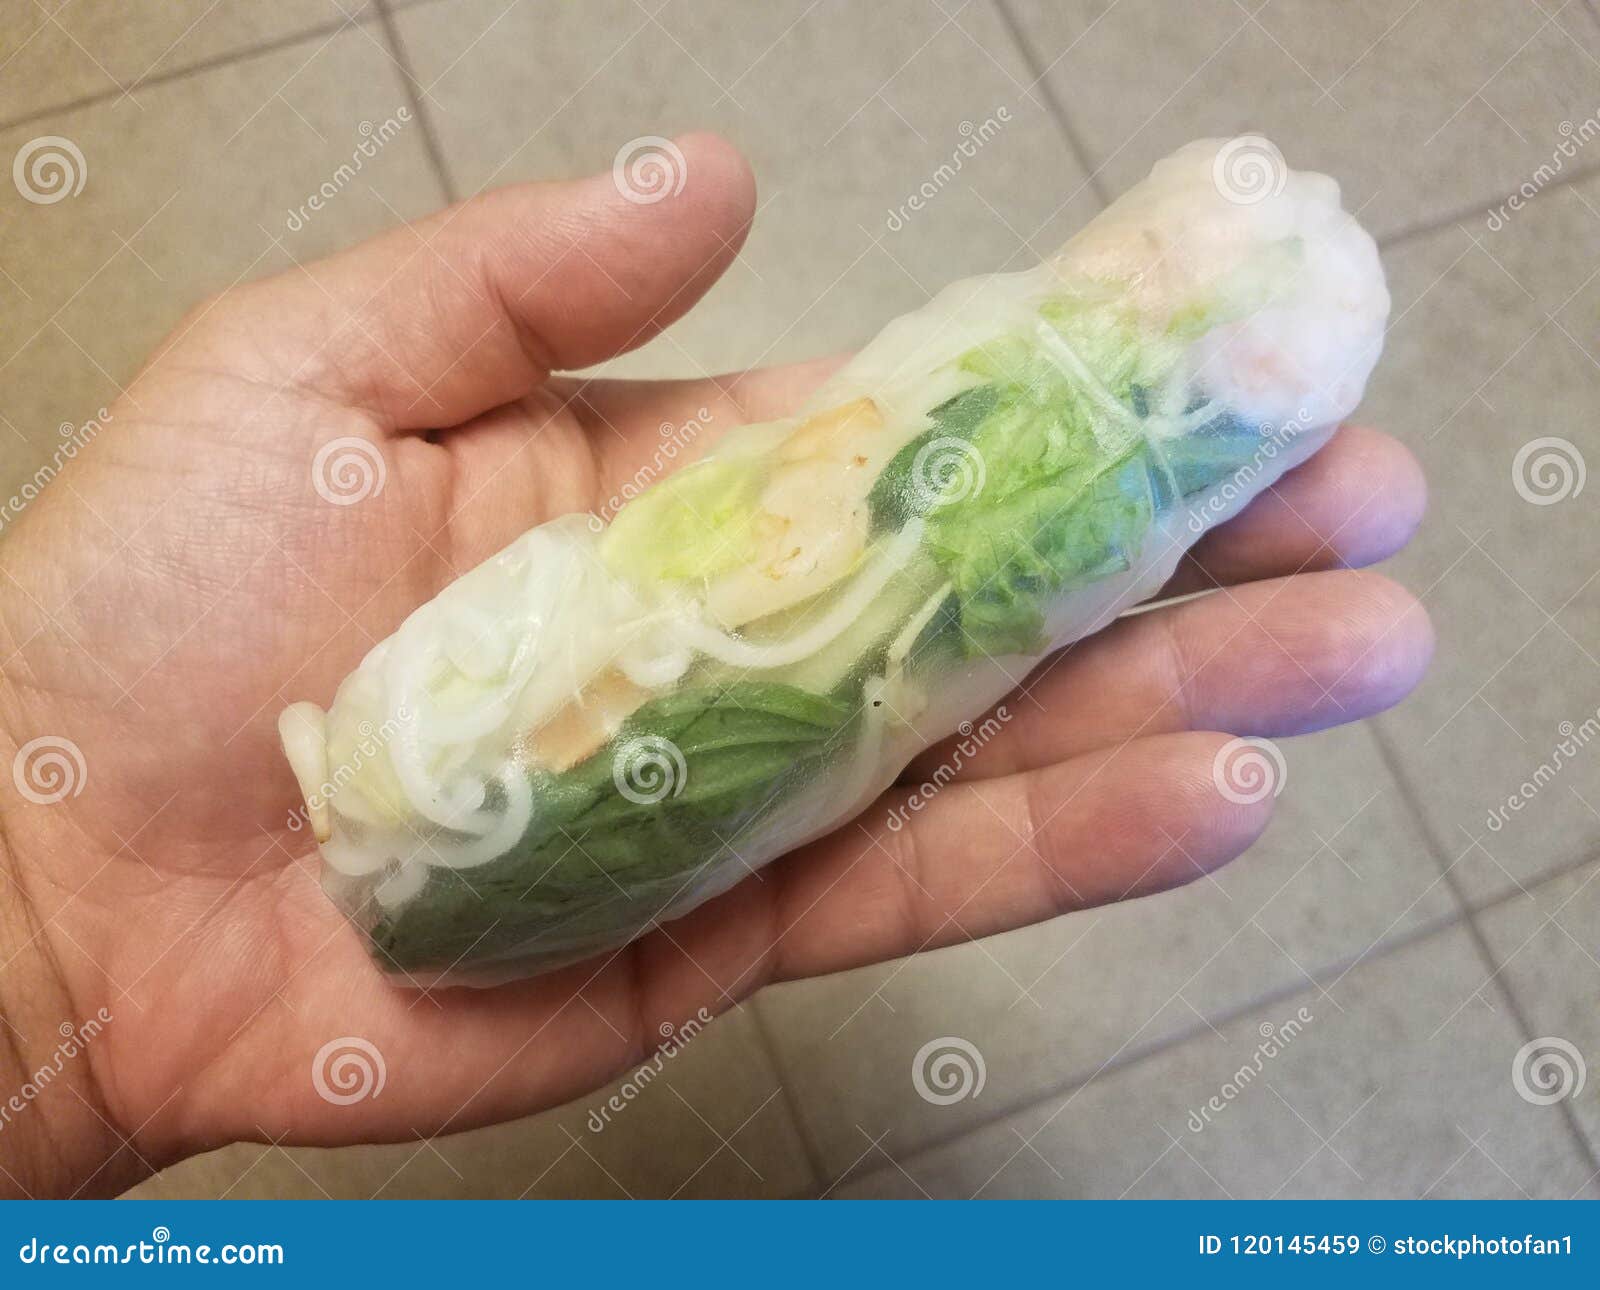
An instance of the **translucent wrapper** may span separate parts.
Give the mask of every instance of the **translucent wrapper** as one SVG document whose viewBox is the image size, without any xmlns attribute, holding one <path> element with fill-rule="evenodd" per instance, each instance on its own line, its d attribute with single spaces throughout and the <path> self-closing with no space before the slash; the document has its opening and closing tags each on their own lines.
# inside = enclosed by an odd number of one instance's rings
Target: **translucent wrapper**
<svg viewBox="0 0 1600 1290">
<path fill-rule="evenodd" d="M 1374 243 L 1342 209 L 1334 181 L 1289 171 L 1265 140 L 1201 141 L 1182 148 L 1045 263 L 1025 272 L 962 280 L 887 327 L 792 418 L 728 431 L 703 458 L 654 483 L 606 524 L 596 516 L 570 515 L 535 528 L 419 608 L 342 682 L 329 710 L 296 703 L 279 722 L 322 853 L 326 890 L 369 940 L 377 963 L 403 979 L 488 984 L 604 953 L 714 897 L 782 853 L 841 825 L 883 793 L 916 752 L 980 717 L 1050 650 L 1090 634 L 1161 587 L 1188 546 L 1317 449 L 1358 401 L 1381 346 L 1389 302 Z"/>
</svg>

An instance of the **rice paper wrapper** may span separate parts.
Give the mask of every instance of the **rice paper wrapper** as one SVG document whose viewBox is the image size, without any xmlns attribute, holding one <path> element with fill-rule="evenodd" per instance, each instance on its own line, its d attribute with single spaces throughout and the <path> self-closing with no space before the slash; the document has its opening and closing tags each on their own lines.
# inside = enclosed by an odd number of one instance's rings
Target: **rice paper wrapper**
<svg viewBox="0 0 1600 1290">
<path fill-rule="evenodd" d="M 1048 261 L 1024 272 L 959 281 L 887 327 L 789 419 L 732 429 L 702 458 L 654 483 L 613 517 L 569 515 L 533 529 L 418 609 L 343 681 L 328 709 L 298 702 L 279 721 L 322 853 L 325 888 L 369 942 L 375 962 L 402 982 L 492 984 L 606 954 L 719 894 L 787 851 L 837 828 L 882 796 L 915 753 L 957 731 L 983 743 L 999 720 L 988 713 L 1048 651 L 1082 638 L 1161 589 L 1188 546 L 1318 449 L 1357 403 L 1381 348 L 1389 301 L 1375 247 L 1324 175 L 1291 172 L 1265 139 L 1200 140 L 1169 157 Z M 890 829 L 910 818 L 886 804 Z"/>
</svg>

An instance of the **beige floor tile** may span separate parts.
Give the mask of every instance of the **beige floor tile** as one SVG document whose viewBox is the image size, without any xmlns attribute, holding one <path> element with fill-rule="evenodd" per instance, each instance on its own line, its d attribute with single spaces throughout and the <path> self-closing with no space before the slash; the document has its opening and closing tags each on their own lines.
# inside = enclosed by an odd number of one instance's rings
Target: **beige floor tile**
<svg viewBox="0 0 1600 1290">
<path fill-rule="evenodd" d="M 468 1198 L 778 1197 L 809 1193 L 816 1184 L 775 1074 L 748 1010 L 737 1010 L 693 1037 L 678 1051 L 577 1102 L 519 1122 L 423 1142 L 335 1150 L 287 1149 L 241 1144 L 182 1163 L 134 1190 L 140 1196 Z"/>
<path fill-rule="evenodd" d="M 1523 1102 L 1511 1084 L 1510 1063 L 1521 1038 L 1493 990 L 1471 993 L 1486 973 L 1466 931 L 1456 928 L 1368 961 L 1322 994 L 1310 991 L 1274 1003 L 1165 1052 L 921 1156 L 909 1156 L 884 1139 L 879 1169 L 839 1190 L 843 1196 L 1292 1197 L 1561 1197 L 1597 1194 L 1590 1164 L 1559 1112 Z"/>
<path fill-rule="evenodd" d="M 1386 0 L 1352 0 L 1332 6 L 1312 0 L 1279 0 L 1267 6 L 1200 0 L 1176 7 L 1164 0 L 1008 0 L 1060 100 L 1112 192 L 1125 188 L 1168 150 L 1193 137 L 1263 131 L 1281 147 L 1290 164 L 1333 174 L 1370 227 L 1386 233 L 1467 208 L 1491 204 L 1513 190 L 1557 149 L 1563 120 L 1576 125 L 1596 111 L 1598 26 L 1583 4 L 1538 6 L 1510 0 L 1473 4 L 1469 18 L 1454 0 L 1424 0 L 1399 6 Z M 1600 147 L 1587 163 L 1600 163 Z"/>
<path fill-rule="evenodd" d="M 343 25 L 371 15 L 371 0 L 276 0 L 268 5 L 245 0 L 165 0 L 132 8 L 119 0 L 0 0 L 0 123 L 39 118 L 50 109 L 89 97 L 109 95 L 136 106 L 145 103 L 146 82 L 316 29 Z"/>
<path fill-rule="evenodd" d="M 756 1004 L 829 1180 L 864 1165 L 869 1140 L 888 1131 L 900 1152 L 945 1137 L 1163 1045 L 1259 998 L 1329 977 L 1385 940 L 1455 917 L 1455 907 L 1409 811 L 1393 789 L 1368 729 L 1355 727 L 1283 744 L 1288 773 L 1275 820 L 1262 840 L 1240 861 L 1179 891 L 1062 918 L 1043 926 L 877 968 L 766 991 Z M 948 1036 L 975 1045 L 984 1065 L 984 1087 L 978 1097 L 941 1105 L 918 1097 L 911 1080 L 915 1058 L 925 1043 Z"/>
<path fill-rule="evenodd" d="M 1531 1093 L 1537 1097 L 1553 1097 L 1563 1092 L 1595 1155 L 1600 1159 L 1600 1009 L 1595 1005 L 1600 996 L 1600 863 L 1591 863 L 1509 899 L 1484 913 L 1479 919 L 1502 979 L 1516 1000 L 1534 1037 L 1555 1039 L 1566 1044 L 1543 1044 L 1522 1063 Z"/>
<path fill-rule="evenodd" d="M 1027 264 L 1057 246 L 1096 206 L 1048 111 L 1026 94 L 1027 71 L 992 7 L 974 3 L 948 23 L 937 6 L 911 0 L 868 6 L 835 3 L 743 6 L 736 24 L 716 8 L 675 2 L 646 9 L 624 0 L 568 6 L 473 0 L 406 11 L 397 19 L 411 57 L 433 100 L 443 151 L 460 193 L 515 180 L 603 171 L 632 138 L 717 128 L 748 151 L 763 203 L 742 259 L 694 313 L 614 371 L 645 375 L 690 375 L 837 351 L 865 340 L 883 324 L 958 276 Z M 901 219 L 897 211 L 926 183 L 933 188 L 925 209 Z"/>
<path fill-rule="evenodd" d="M 1362 414 L 1402 436 L 1422 459 L 1433 492 L 1429 518 L 1413 547 L 1394 564 L 1395 575 L 1422 594 L 1440 636 L 1435 666 L 1418 693 L 1378 722 L 1469 899 L 1486 899 L 1600 848 L 1600 746 L 1587 743 L 1600 701 L 1600 528 L 1576 475 L 1600 460 L 1593 413 L 1600 390 L 1600 350 L 1593 321 L 1600 312 L 1600 181 L 1549 190 L 1498 231 L 1468 223 L 1405 244 L 1387 253 L 1397 318 Z M 1546 474 L 1527 445 L 1545 437 L 1557 438 Z"/>
<path fill-rule="evenodd" d="M 415 122 L 400 129 L 319 212 L 294 213 L 361 148 L 363 121 L 380 128 L 406 104 L 398 72 L 365 31 L 352 30 L 151 87 L 133 101 L 99 103 L 53 118 L 50 129 L 77 147 L 86 169 L 81 192 L 44 205 L 28 201 L 10 181 L 0 192 L 0 282 L 8 307 L 0 313 L 0 403 L 8 426 L 0 426 L 0 495 L 6 495 L 52 451 L 61 423 L 79 423 L 109 401 L 159 339 L 201 298 L 230 284 L 324 254 L 439 205 L 443 194 L 426 160 Z M 0 132 L 0 154 L 10 156 L 37 136 L 37 126 Z"/>
</svg>

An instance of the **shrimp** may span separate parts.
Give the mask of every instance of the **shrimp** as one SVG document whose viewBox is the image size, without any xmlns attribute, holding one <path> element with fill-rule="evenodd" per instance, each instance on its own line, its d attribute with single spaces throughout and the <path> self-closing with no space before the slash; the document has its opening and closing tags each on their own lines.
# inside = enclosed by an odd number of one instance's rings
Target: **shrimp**
<svg viewBox="0 0 1600 1290">
<path fill-rule="evenodd" d="M 868 497 L 875 480 L 904 437 L 893 434 L 873 400 L 864 397 L 819 413 L 803 421 L 776 449 L 777 464 L 765 486 L 753 527 L 757 550 L 752 560 L 712 580 L 705 590 L 705 605 L 713 621 L 732 629 L 800 604 L 845 578 L 858 566 L 867 547 L 870 525 Z"/>
</svg>

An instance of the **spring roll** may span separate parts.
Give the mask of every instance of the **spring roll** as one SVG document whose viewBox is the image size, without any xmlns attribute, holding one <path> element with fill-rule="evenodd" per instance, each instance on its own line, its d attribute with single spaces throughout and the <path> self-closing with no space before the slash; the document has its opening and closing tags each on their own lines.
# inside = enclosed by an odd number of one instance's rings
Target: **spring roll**
<svg viewBox="0 0 1600 1290">
<path fill-rule="evenodd" d="M 914 754 L 985 714 L 1049 651 L 1084 637 L 1159 590 L 1192 543 L 1321 447 L 1358 401 L 1381 348 L 1389 302 L 1376 249 L 1323 174 L 1290 172 L 1265 140 L 1196 141 L 1166 159 L 1049 260 L 1029 270 L 959 281 L 886 327 L 791 418 L 729 430 L 704 457 L 649 486 L 610 520 L 574 514 L 537 526 L 416 610 L 341 683 L 328 710 L 297 702 L 279 725 L 321 853 L 326 891 L 368 939 L 375 962 L 402 981 L 491 984 L 610 952 L 719 894 L 780 855 L 843 824 L 885 792 Z M 1241 144 L 1257 149 L 1252 184 L 1236 181 Z"/>
</svg>

